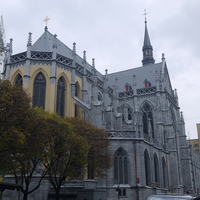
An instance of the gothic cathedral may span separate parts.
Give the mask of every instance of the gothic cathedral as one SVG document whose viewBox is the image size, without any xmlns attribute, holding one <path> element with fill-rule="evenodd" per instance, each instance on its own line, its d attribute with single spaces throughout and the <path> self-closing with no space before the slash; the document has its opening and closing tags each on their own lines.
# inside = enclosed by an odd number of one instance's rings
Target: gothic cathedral
<svg viewBox="0 0 200 200">
<path fill-rule="evenodd" d="M 193 155 L 187 144 L 183 117 L 179 107 L 177 91 L 172 88 L 164 54 L 162 54 L 161 62 L 155 63 L 153 55 L 153 48 L 151 44 L 148 32 L 146 19 L 144 37 L 142 66 L 114 73 L 109 74 L 107 70 L 102 75 L 95 67 L 95 60 L 93 59 L 92 65 L 88 64 L 86 60 L 86 52 L 84 51 L 82 57 L 76 54 L 76 44 L 74 43 L 72 49 L 68 47 L 59 40 L 56 35 L 51 34 L 46 26 L 44 32 L 38 40 L 33 44 L 31 33 L 29 33 L 27 47 L 26 51 L 18 54 L 12 55 L 12 39 L 8 45 L 2 74 L 4 79 L 10 80 L 14 84 L 20 84 L 26 89 L 32 98 L 32 105 L 41 107 L 52 112 L 57 112 L 60 116 L 82 117 L 93 124 L 104 129 L 109 133 L 110 145 L 113 162 L 112 167 L 107 171 L 107 175 L 103 179 L 97 178 L 97 189 L 106 190 L 106 196 L 107 200 L 112 200 L 117 199 L 117 191 L 119 197 L 127 200 L 134 199 L 145 199 L 146 196 L 155 192 L 171 192 L 182 193 L 186 191 L 197 193 L 200 185 L 200 162 L 197 157 L 194 165 Z"/>
</svg>

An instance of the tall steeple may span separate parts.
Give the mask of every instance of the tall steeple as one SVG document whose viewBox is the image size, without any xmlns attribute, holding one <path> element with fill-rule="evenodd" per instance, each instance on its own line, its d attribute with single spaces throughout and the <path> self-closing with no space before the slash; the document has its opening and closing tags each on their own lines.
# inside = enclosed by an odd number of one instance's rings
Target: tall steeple
<svg viewBox="0 0 200 200">
<path fill-rule="evenodd" d="M 146 10 L 144 14 L 145 16 L 145 27 L 144 42 L 142 50 L 143 52 L 143 61 L 142 59 L 143 66 L 146 65 L 150 64 L 154 64 L 155 62 L 155 61 L 153 57 L 153 46 L 152 48 L 151 43 L 149 37 L 147 26 L 146 15 L 147 15 Z"/>
</svg>

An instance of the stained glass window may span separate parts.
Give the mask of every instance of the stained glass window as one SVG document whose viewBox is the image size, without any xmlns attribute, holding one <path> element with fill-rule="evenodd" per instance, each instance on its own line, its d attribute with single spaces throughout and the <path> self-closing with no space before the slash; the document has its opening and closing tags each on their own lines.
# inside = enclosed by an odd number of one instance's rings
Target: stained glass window
<svg viewBox="0 0 200 200">
<path fill-rule="evenodd" d="M 154 154 L 154 168 L 155 178 L 155 182 L 158 183 L 159 183 L 159 166 L 158 159 L 156 154 Z"/>
<path fill-rule="evenodd" d="M 151 177 L 150 162 L 149 155 L 147 151 L 148 150 L 145 150 L 144 155 L 145 169 L 146 184 L 147 186 L 151 186 Z"/>
<path fill-rule="evenodd" d="M 65 112 L 64 114 L 65 102 L 65 82 L 63 77 L 60 77 L 57 84 L 57 94 L 56 107 L 56 111 L 60 116 L 64 116 Z"/>
<path fill-rule="evenodd" d="M 128 182 L 128 164 L 127 155 L 126 151 L 122 148 L 121 147 L 115 152 L 114 163 L 114 178 L 115 184 L 127 184 Z"/>
<path fill-rule="evenodd" d="M 23 80 L 21 75 L 19 74 L 18 73 L 15 83 L 15 85 L 18 86 L 22 87 L 23 85 Z"/>
<path fill-rule="evenodd" d="M 128 120 L 132 120 L 132 111 L 128 106 Z"/>
<path fill-rule="evenodd" d="M 78 97 L 79 97 L 79 86 L 77 81 L 75 84 L 75 96 Z M 79 109 L 77 105 L 75 104 L 74 112 L 74 116 L 77 117 L 78 117 L 78 113 Z"/>
<path fill-rule="evenodd" d="M 45 103 L 46 87 L 46 80 L 43 74 L 40 71 L 40 74 L 39 72 L 35 78 L 34 82 L 33 95 L 33 106 L 36 107 L 36 106 L 41 107 L 44 109 L 45 107 Z"/>
<path fill-rule="evenodd" d="M 163 187 L 166 188 L 167 186 L 167 170 L 166 163 L 164 157 L 162 159 L 162 164 L 163 178 Z"/>
</svg>

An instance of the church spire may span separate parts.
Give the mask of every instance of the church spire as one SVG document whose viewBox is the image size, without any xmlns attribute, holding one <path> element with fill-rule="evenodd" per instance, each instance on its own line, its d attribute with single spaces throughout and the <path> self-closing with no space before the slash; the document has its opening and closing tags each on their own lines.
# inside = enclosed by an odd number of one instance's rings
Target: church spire
<svg viewBox="0 0 200 200">
<path fill-rule="evenodd" d="M 147 25 L 146 14 L 147 16 L 146 9 L 144 14 L 145 16 L 145 27 L 144 42 L 142 50 L 143 52 L 143 59 L 142 61 L 143 65 L 152 64 L 156 63 L 155 62 L 154 58 L 153 57 L 153 48 L 152 48 L 148 32 Z"/>
</svg>

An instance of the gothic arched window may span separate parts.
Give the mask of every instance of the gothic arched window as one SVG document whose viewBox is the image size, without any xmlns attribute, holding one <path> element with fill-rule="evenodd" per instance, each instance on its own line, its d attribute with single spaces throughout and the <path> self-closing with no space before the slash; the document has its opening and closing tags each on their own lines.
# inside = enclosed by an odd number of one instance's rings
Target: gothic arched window
<svg viewBox="0 0 200 200">
<path fill-rule="evenodd" d="M 98 96 L 98 101 L 102 101 L 102 95 L 99 91 Z"/>
<path fill-rule="evenodd" d="M 128 106 L 128 120 L 132 120 L 132 111 Z"/>
<path fill-rule="evenodd" d="M 150 164 L 150 160 L 149 155 L 147 151 L 148 150 L 145 150 L 144 155 L 145 170 L 146 185 L 149 186 L 151 186 L 151 175 Z"/>
<path fill-rule="evenodd" d="M 163 181 L 163 187 L 166 188 L 167 188 L 167 170 L 166 163 L 164 158 L 162 158 L 162 167 Z"/>
<path fill-rule="evenodd" d="M 88 160 L 87 173 L 87 178 L 90 179 L 94 179 L 95 175 L 95 171 L 94 168 L 95 170 L 94 162 L 95 164 L 95 160 L 93 154 L 94 153 L 89 152 L 88 156 Z"/>
<path fill-rule="evenodd" d="M 159 166 L 158 159 L 156 154 L 154 154 L 154 167 L 155 181 L 157 183 L 159 183 Z"/>
<path fill-rule="evenodd" d="M 21 75 L 19 74 L 18 73 L 15 83 L 15 85 L 21 87 L 22 89 L 23 84 L 23 80 Z"/>
<path fill-rule="evenodd" d="M 132 108 L 128 105 L 127 107 L 122 106 L 119 110 L 120 113 L 121 111 L 122 115 L 122 121 L 126 120 L 130 120 L 128 121 L 133 120 L 133 112 Z"/>
<path fill-rule="evenodd" d="M 56 111 L 60 116 L 64 116 L 65 112 L 64 114 L 65 102 L 65 82 L 63 77 L 60 77 L 57 84 L 57 96 L 56 107 Z"/>
<path fill-rule="evenodd" d="M 145 103 L 142 108 L 143 114 L 143 132 L 149 135 L 152 135 L 153 139 L 154 137 L 154 133 L 153 118 L 152 109 L 150 105 L 151 104 Z"/>
<path fill-rule="evenodd" d="M 78 97 L 78 85 L 76 81 L 75 86 L 75 96 Z"/>
<path fill-rule="evenodd" d="M 127 91 L 131 91 L 132 89 L 132 88 L 127 82 L 125 85 L 125 89 L 126 93 Z"/>
<path fill-rule="evenodd" d="M 121 147 L 115 152 L 114 161 L 114 180 L 115 184 L 127 184 L 128 182 L 128 164 L 127 155 L 126 151 L 122 148 Z"/>
<path fill-rule="evenodd" d="M 144 87 L 146 88 L 151 87 L 151 83 L 146 79 L 144 81 Z"/>
<path fill-rule="evenodd" d="M 77 81 L 75 84 L 75 96 L 79 98 L 80 98 L 80 87 Z M 75 107 L 74 110 L 75 108 L 74 112 L 74 116 L 77 117 L 78 117 L 79 113 L 79 108 L 75 103 Z"/>
<path fill-rule="evenodd" d="M 44 109 L 45 107 L 45 103 L 46 87 L 46 80 L 43 74 L 40 71 L 40 74 L 39 72 L 35 78 L 34 82 L 33 95 L 33 106 L 36 107 L 36 106 L 41 107 Z"/>
</svg>

